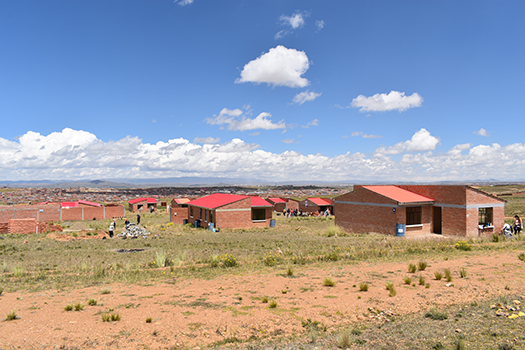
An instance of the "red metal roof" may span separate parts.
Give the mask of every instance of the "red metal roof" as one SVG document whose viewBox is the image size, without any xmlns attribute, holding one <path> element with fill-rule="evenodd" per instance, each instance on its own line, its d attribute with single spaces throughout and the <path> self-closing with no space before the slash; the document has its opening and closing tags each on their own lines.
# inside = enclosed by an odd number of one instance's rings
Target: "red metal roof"
<svg viewBox="0 0 525 350">
<path fill-rule="evenodd" d="M 273 207 L 273 205 L 267 201 L 260 197 L 256 196 L 252 196 L 251 199 L 251 206 L 254 207 Z"/>
<path fill-rule="evenodd" d="M 62 208 L 66 208 L 77 207 L 79 206 L 79 203 L 77 202 L 62 202 L 61 205 Z"/>
<path fill-rule="evenodd" d="M 286 201 L 284 199 L 276 197 L 272 198 L 268 198 L 268 200 L 274 203 L 286 203 Z"/>
<path fill-rule="evenodd" d="M 328 199 L 320 198 L 308 198 L 308 200 L 319 206 L 321 206 L 332 205 L 332 204 Z"/>
<path fill-rule="evenodd" d="M 175 197 L 174 202 L 178 204 L 183 204 L 187 203 L 191 201 L 189 198 L 176 198 Z"/>
<path fill-rule="evenodd" d="M 145 201 L 148 203 L 157 203 L 156 199 L 154 198 L 137 198 L 139 199 L 134 199 L 127 202 L 130 204 L 135 204 L 140 202 Z"/>
<path fill-rule="evenodd" d="M 207 196 L 196 199 L 187 203 L 189 205 L 191 205 L 210 209 L 214 209 L 228 204 L 236 202 L 243 199 L 248 198 L 248 196 L 222 193 L 216 193 Z"/>
<path fill-rule="evenodd" d="M 361 186 L 364 188 L 371 191 L 391 199 L 399 203 L 415 203 L 434 202 L 434 199 L 424 196 L 418 194 L 393 185 L 375 185 L 371 186 Z"/>
<path fill-rule="evenodd" d="M 81 204 L 93 206 L 100 207 L 102 206 L 98 203 L 91 202 L 82 200 L 79 200 L 78 203 Z"/>
</svg>

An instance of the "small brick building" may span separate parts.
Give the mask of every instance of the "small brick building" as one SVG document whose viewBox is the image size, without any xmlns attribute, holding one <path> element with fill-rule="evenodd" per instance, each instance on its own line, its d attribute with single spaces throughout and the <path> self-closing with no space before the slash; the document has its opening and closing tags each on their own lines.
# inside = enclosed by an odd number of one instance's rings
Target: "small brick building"
<svg viewBox="0 0 525 350">
<path fill-rule="evenodd" d="M 182 224 L 186 221 L 187 223 L 188 215 L 188 205 L 187 203 L 191 201 L 189 198 L 174 198 L 170 203 L 168 210 L 170 214 L 170 222 L 177 224 Z"/>
<path fill-rule="evenodd" d="M 154 198 L 149 197 L 151 198 L 139 198 L 131 200 L 128 201 L 129 209 L 129 211 L 134 212 L 139 212 L 150 211 L 151 209 L 156 210 L 157 206 L 157 200 Z"/>
<path fill-rule="evenodd" d="M 303 201 L 299 201 L 299 209 L 306 213 L 324 213 L 328 209 L 331 215 L 333 212 L 333 205 L 331 199 L 321 198 L 308 198 Z"/>
<path fill-rule="evenodd" d="M 260 197 L 228 194 L 222 193 L 217 193 L 196 199 L 187 203 L 188 207 L 188 222 L 195 224 L 200 227 L 209 227 L 213 225 L 214 228 L 240 228 L 267 227 L 271 226 L 273 205 Z"/>
<path fill-rule="evenodd" d="M 347 231 L 359 233 L 364 232 L 374 232 L 393 235 L 397 233 L 398 225 L 404 225 L 406 236 L 414 236 L 432 233 L 466 237 L 477 237 L 481 235 L 500 232 L 504 224 L 504 211 L 505 201 L 482 191 L 463 185 L 386 185 L 382 186 L 354 186 L 354 191 L 335 198 L 333 207 L 336 212 L 335 223 Z"/>
<path fill-rule="evenodd" d="M 287 200 L 277 197 L 272 197 L 274 198 L 269 198 L 266 200 L 270 203 L 274 205 L 273 206 L 274 211 L 279 212 L 284 212 L 282 211 L 286 208 Z"/>
</svg>

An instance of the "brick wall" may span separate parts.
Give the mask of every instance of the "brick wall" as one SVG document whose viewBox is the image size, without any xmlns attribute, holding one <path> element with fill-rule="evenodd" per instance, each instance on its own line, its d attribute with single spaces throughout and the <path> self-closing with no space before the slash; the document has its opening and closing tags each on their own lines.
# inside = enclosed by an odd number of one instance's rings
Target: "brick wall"
<svg viewBox="0 0 525 350">
<path fill-rule="evenodd" d="M 22 219 L 12 219 L 8 221 L 8 234 L 24 234 L 37 233 L 38 224 L 36 219 L 32 218 L 26 218 Z"/>
<path fill-rule="evenodd" d="M 174 223 L 175 224 L 183 224 L 185 219 L 189 221 L 187 222 L 191 222 L 188 219 L 188 208 L 186 207 L 171 207 L 170 210 L 170 222 Z"/>
<path fill-rule="evenodd" d="M 8 232 L 8 222 L 0 222 L 0 234 L 7 234 Z"/>
<path fill-rule="evenodd" d="M 217 208 L 215 221 L 216 227 L 223 228 L 248 228 L 252 227 L 251 210 L 251 198 L 248 197 L 239 201 Z"/>
<path fill-rule="evenodd" d="M 46 204 L 44 205 L 27 205 L 5 206 L 0 206 L 0 222 L 6 222 L 11 219 L 35 218 L 39 221 L 60 221 L 60 204 Z"/>
<path fill-rule="evenodd" d="M 299 202 L 295 200 L 289 199 L 286 205 L 286 208 L 292 210 L 299 209 Z"/>
<path fill-rule="evenodd" d="M 107 204 L 105 207 L 105 218 L 123 218 L 125 215 L 125 209 L 123 205 L 119 204 Z"/>
<path fill-rule="evenodd" d="M 62 208 L 62 213 L 61 218 L 62 216 L 62 221 L 78 221 L 83 220 L 83 208 L 79 207 L 73 207 L 69 208 Z"/>
</svg>

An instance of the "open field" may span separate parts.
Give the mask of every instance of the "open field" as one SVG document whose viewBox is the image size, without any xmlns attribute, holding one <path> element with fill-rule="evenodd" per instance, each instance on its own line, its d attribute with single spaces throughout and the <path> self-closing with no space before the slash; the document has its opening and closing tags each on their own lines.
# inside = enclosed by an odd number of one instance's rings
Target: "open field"
<svg viewBox="0 0 525 350">
<path fill-rule="evenodd" d="M 333 219 L 276 217 L 277 227 L 263 229 L 210 231 L 168 224 L 166 213 L 142 214 L 142 223 L 151 233 L 148 239 L 105 239 L 109 221 L 63 222 L 65 232 L 33 235 L 4 235 L 0 242 L 0 349 L 190 349 L 201 348 L 269 349 L 525 349 L 525 314 L 521 315 L 525 300 L 525 241 L 522 237 L 509 241 L 491 236 L 469 241 L 437 236 L 411 239 L 362 234 L 348 235 L 334 227 Z M 117 234 L 123 228 L 123 220 L 117 220 Z M 135 215 L 126 213 L 133 223 Z"/>
</svg>

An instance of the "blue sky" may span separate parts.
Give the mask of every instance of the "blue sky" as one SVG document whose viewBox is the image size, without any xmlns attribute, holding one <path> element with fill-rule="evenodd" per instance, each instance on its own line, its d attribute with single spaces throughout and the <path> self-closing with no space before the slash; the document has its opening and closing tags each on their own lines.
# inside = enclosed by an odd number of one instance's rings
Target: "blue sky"
<svg viewBox="0 0 525 350">
<path fill-rule="evenodd" d="M 523 122 L 525 7 L 524 1 L 293 1 L 215 0 L 37 1 L 0 1 L 0 116 L 4 122 L 0 132 L 0 179 L 9 180 L 180 177 L 185 176 L 254 178 L 270 181 L 415 181 L 524 180 L 525 148 L 521 126 Z"/>
</svg>

